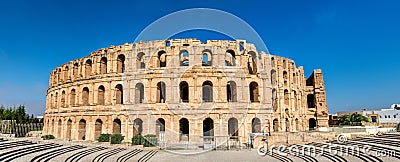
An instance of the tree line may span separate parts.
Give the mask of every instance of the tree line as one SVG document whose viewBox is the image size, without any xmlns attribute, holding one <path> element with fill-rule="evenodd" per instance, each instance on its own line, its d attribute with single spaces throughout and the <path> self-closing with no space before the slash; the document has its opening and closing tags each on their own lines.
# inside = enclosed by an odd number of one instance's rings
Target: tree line
<svg viewBox="0 0 400 162">
<path fill-rule="evenodd" d="M 0 120 L 15 120 L 17 124 L 18 123 L 31 123 L 35 121 L 33 114 L 30 117 L 26 112 L 25 106 L 24 105 L 20 105 L 17 107 L 9 107 L 7 108 L 2 105 L 0 107 Z"/>
</svg>

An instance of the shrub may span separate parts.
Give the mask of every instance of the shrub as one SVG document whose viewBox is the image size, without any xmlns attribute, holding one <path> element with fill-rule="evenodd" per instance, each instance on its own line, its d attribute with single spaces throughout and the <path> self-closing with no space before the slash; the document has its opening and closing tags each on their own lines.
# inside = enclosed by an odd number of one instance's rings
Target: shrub
<svg viewBox="0 0 400 162">
<path fill-rule="evenodd" d="M 101 134 L 99 138 L 98 137 L 98 142 L 110 142 L 111 134 Z"/>
<path fill-rule="evenodd" d="M 120 134 L 114 134 L 112 135 L 111 136 L 111 144 L 121 144 L 121 142 L 125 139 L 123 138 L 125 137 Z"/>
<path fill-rule="evenodd" d="M 145 140 L 141 134 L 139 134 L 135 135 L 132 139 L 132 145 L 142 145 L 144 141 Z"/>
<path fill-rule="evenodd" d="M 54 136 L 50 134 L 51 135 L 44 135 L 41 137 L 43 140 L 54 139 L 56 138 Z"/>
<path fill-rule="evenodd" d="M 132 139 L 132 145 L 143 145 L 145 147 L 151 147 L 157 145 L 157 140 L 156 135 L 149 134 L 144 136 L 140 135 L 142 134 L 139 134 L 135 135 Z"/>
</svg>

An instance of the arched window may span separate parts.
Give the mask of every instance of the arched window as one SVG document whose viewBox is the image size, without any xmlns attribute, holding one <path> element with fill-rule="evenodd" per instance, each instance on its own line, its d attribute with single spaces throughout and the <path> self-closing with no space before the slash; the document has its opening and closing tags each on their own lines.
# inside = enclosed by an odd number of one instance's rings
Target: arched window
<svg viewBox="0 0 400 162">
<path fill-rule="evenodd" d="M 282 62 L 283 62 L 283 69 L 286 69 L 287 65 L 286 64 L 286 60 L 284 58 Z"/>
<path fill-rule="evenodd" d="M 227 90 L 227 101 L 230 102 L 237 102 L 237 94 L 236 83 L 233 81 L 229 81 L 227 84 L 226 88 Z"/>
<path fill-rule="evenodd" d="M 106 57 L 102 57 L 100 61 L 100 74 L 106 74 L 107 72 L 107 58 Z"/>
<path fill-rule="evenodd" d="M 207 118 L 203 120 L 203 136 L 214 136 L 214 123 L 212 119 L 211 118 Z"/>
<path fill-rule="evenodd" d="M 261 122 L 259 118 L 253 118 L 252 121 L 252 133 L 261 133 Z"/>
<path fill-rule="evenodd" d="M 134 131 L 134 135 L 141 134 L 142 134 L 143 130 L 142 124 L 143 126 L 143 122 L 140 118 L 136 118 L 134 121 L 133 129 Z"/>
<path fill-rule="evenodd" d="M 313 94 L 308 94 L 307 96 L 307 100 L 308 108 L 315 108 L 315 98 Z"/>
<path fill-rule="evenodd" d="M 61 76 L 62 74 L 61 69 L 58 69 L 57 76 L 58 80 L 58 84 L 59 83 L 63 81 Z"/>
<path fill-rule="evenodd" d="M 288 75 L 286 71 L 283 71 L 284 85 L 287 86 L 288 80 Z"/>
<path fill-rule="evenodd" d="M 135 103 L 143 103 L 144 97 L 144 87 L 142 83 L 137 83 L 135 87 Z"/>
<path fill-rule="evenodd" d="M 75 63 L 73 69 L 73 73 L 74 79 L 77 79 L 78 75 L 78 63 Z"/>
<path fill-rule="evenodd" d="M 67 129 L 66 138 L 67 140 L 71 140 L 72 126 L 72 121 L 70 118 L 67 122 Z"/>
<path fill-rule="evenodd" d="M 275 60 L 273 56 L 271 59 L 271 64 L 272 68 L 275 68 Z"/>
<path fill-rule="evenodd" d="M 235 66 L 235 52 L 232 50 L 227 50 L 225 54 L 225 66 Z"/>
<path fill-rule="evenodd" d="M 211 81 L 205 81 L 204 83 L 203 81 L 202 88 L 202 101 L 205 102 L 213 102 L 213 85 Z"/>
<path fill-rule="evenodd" d="M 296 131 L 300 131 L 300 123 L 298 119 L 296 117 L 295 121 L 296 127 Z"/>
<path fill-rule="evenodd" d="M 255 82 L 251 82 L 249 86 L 250 92 L 250 101 L 253 102 L 259 102 L 259 97 L 258 88 L 258 84 Z"/>
<path fill-rule="evenodd" d="M 273 110 L 276 111 L 277 111 L 278 107 L 277 92 L 275 88 L 273 89 L 272 90 L 272 98 Z"/>
<path fill-rule="evenodd" d="M 64 75 L 63 73 L 64 79 L 64 81 L 67 81 L 68 80 L 68 76 L 69 68 L 67 65 L 64 70 Z"/>
<path fill-rule="evenodd" d="M 239 134 L 238 129 L 238 120 L 235 118 L 233 117 L 229 119 L 228 122 L 228 134 L 230 137 L 231 138 L 238 138 Z"/>
<path fill-rule="evenodd" d="M 95 132 L 94 139 L 97 140 L 98 140 L 98 139 L 102 133 L 102 125 L 103 123 L 101 119 L 97 119 L 95 122 Z"/>
<path fill-rule="evenodd" d="M 105 105 L 105 89 L 103 85 L 102 85 L 98 87 L 98 103 L 96 104 L 101 105 Z"/>
<path fill-rule="evenodd" d="M 89 106 L 89 88 L 88 87 L 84 87 L 82 93 L 82 102 L 83 106 Z"/>
<path fill-rule="evenodd" d="M 189 55 L 187 51 L 185 50 L 184 50 L 180 52 L 180 66 L 189 66 Z"/>
<path fill-rule="evenodd" d="M 85 64 L 85 78 L 89 78 L 92 72 L 92 61 L 89 59 L 88 59 Z"/>
<path fill-rule="evenodd" d="M 160 67 L 166 67 L 166 63 L 167 55 L 165 51 L 160 51 L 159 53 L 158 51 L 159 66 Z"/>
<path fill-rule="evenodd" d="M 121 84 L 117 84 L 119 85 L 116 85 L 115 90 L 116 100 L 116 104 L 123 104 L 123 88 Z"/>
<path fill-rule="evenodd" d="M 158 118 L 156 121 L 156 130 L 159 130 L 161 132 L 165 132 L 165 120 L 162 118 Z"/>
<path fill-rule="evenodd" d="M 202 56 L 202 66 L 211 66 L 212 64 L 212 55 L 210 50 L 203 50 L 202 53 L 203 53 Z"/>
<path fill-rule="evenodd" d="M 165 99 L 166 95 L 166 86 L 164 82 L 158 82 L 157 87 L 157 103 L 165 103 L 166 97 Z"/>
<path fill-rule="evenodd" d="M 70 95 L 70 104 L 71 106 L 75 106 L 76 93 L 74 88 L 73 90 L 72 88 Z"/>
<path fill-rule="evenodd" d="M 273 122 L 273 128 L 274 132 L 278 132 L 279 130 L 279 124 L 278 119 L 274 119 Z"/>
<path fill-rule="evenodd" d="M 125 56 L 123 54 L 119 54 L 121 55 L 118 55 L 117 60 L 117 73 L 124 73 L 125 69 Z"/>
<path fill-rule="evenodd" d="M 58 108 L 59 104 L 58 106 L 58 92 L 56 92 L 54 98 L 55 104 L 55 108 Z"/>
<path fill-rule="evenodd" d="M 144 58 L 145 54 L 143 52 L 139 52 L 141 53 L 138 53 L 137 58 L 137 67 L 135 68 L 140 69 L 145 69 L 145 63 Z"/>
<path fill-rule="evenodd" d="M 119 119 L 114 119 L 113 122 L 113 134 L 121 134 L 121 120 Z"/>
<path fill-rule="evenodd" d="M 62 107 L 66 107 L 66 106 L 65 99 L 66 101 L 65 96 L 66 95 L 65 91 L 62 91 L 61 98 L 61 105 Z"/>
<path fill-rule="evenodd" d="M 287 117 L 285 120 L 285 123 L 286 127 L 285 131 L 288 132 L 290 131 L 290 123 Z"/>
<path fill-rule="evenodd" d="M 271 70 L 271 84 L 274 85 L 275 85 L 277 81 L 276 80 L 276 71 L 275 70 Z"/>
<path fill-rule="evenodd" d="M 189 141 L 189 123 L 188 119 L 184 118 L 183 118 L 179 120 L 179 140 L 182 141 Z"/>
<path fill-rule="evenodd" d="M 294 100 L 293 105 L 294 103 L 293 107 L 296 112 L 297 102 L 297 95 L 296 91 L 293 91 L 293 98 Z"/>
<path fill-rule="evenodd" d="M 293 73 L 293 82 L 296 83 L 297 83 L 297 77 L 295 73 Z"/>
<path fill-rule="evenodd" d="M 284 91 L 284 103 L 287 107 L 289 104 L 289 92 L 286 88 Z"/>
<path fill-rule="evenodd" d="M 180 98 L 182 102 L 189 102 L 189 86 L 187 82 L 186 81 L 182 81 L 179 86 L 180 88 Z"/>
<path fill-rule="evenodd" d="M 86 129 L 86 120 L 82 119 L 79 121 L 78 132 L 78 140 L 85 140 L 86 138 L 85 139 Z"/>
<path fill-rule="evenodd" d="M 247 53 L 251 56 L 250 57 L 248 61 L 248 66 L 249 74 L 257 74 L 257 54 L 255 52 L 251 51 Z"/>
<path fill-rule="evenodd" d="M 314 130 L 316 126 L 317 126 L 316 121 L 314 118 L 310 118 L 309 121 L 309 130 Z"/>
</svg>

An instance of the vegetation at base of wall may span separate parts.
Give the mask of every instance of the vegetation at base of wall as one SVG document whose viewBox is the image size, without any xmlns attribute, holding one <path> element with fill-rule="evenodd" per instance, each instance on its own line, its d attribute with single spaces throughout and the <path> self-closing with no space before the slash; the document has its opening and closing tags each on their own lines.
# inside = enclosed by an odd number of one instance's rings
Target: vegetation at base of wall
<svg viewBox="0 0 400 162">
<path fill-rule="evenodd" d="M 111 144 L 121 144 L 121 142 L 125 139 L 123 138 L 125 137 L 120 134 L 114 134 L 112 135 L 111 136 Z"/>
<path fill-rule="evenodd" d="M 397 132 L 400 132 L 400 123 L 398 123 L 397 128 L 396 127 Z"/>
<path fill-rule="evenodd" d="M 43 140 L 54 139 L 56 138 L 54 136 L 50 134 L 51 135 L 44 135 L 41 137 Z"/>
<path fill-rule="evenodd" d="M 347 114 L 343 115 L 338 118 L 338 124 L 341 126 L 345 125 L 352 126 L 360 126 L 362 122 L 369 122 L 369 119 L 366 117 L 360 114 L 354 113 L 350 115 Z"/>
<path fill-rule="evenodd" d="M 156 135 L 150 134 L 148 134 L 144 136 L 140 135 L 142 134 L 139 134 L 135 135 L 132 139 L 132 145 L 143 145 L 145 147 L 152 147 L 157 145 L 157 139 Z"/>
<path fill-rule="evenodd" d="M 30 117 L 26 112 L 25 107 L 24 105 L 21 105 L 17 107 L 13 107 L 5 108 L 4 106 L 0 106 L 0 120 L 15 120 L 18 124 L 25 123 L 30 123 L 34 122 L 34 120 L 33 113 Z"/>
<path fill-rule="evenodd" d="M 98 137 L 98 142 L 110 142 L 111 134 L 101 134 L 99 138 Z"/>
</svg>

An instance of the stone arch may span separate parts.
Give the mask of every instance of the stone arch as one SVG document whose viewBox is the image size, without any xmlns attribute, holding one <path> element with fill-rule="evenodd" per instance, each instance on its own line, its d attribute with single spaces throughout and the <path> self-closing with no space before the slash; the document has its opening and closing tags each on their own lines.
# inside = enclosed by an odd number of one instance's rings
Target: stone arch
<svg viewBox="0 0 400 162">
<path fill-rule="evenodd" d="M 156 121 L 156 131 L 163 132 L 165 132 L 165 120 L 162 118 L 158 118 Z"/>
<path fill-rule="evenodd" d="M 100 74 L 106 74 L 107 72 L 107 57 L 102 57 L 100 61 Z"/>
<path fill-rule="evenodd" d="M 307 102 L 308 108 L 315 108 L 315 98 L 314 94 L 308 94 L 307 97 Z"/>
<path fill-rule="evenodd" d="M 295 125 L 296 129 L 296 131 L 300 131 L 300 123 L 297 117 L 295 120 L 296 127 Z"/>
<path fill-rule="evenodd" d="M 258 83 L 253 81 L 254 82 L 251 82 L 249 86 L 250 92 L 250 101 L 253 102 L 259 102 L 259 92 Z"/>
<path fill-rule="evenodd" d="M 89 106 L 89 92 L 90 94 L 89 89 L 88 87 L 84 87 L 82 93 L 82 102 L 83 106 Z"/>
<path fill-rule="evenodd" d="M 188 119 L 184 118 L 181 118 L 179 121 L 179 141 L 189 141 L 189 123 Z"/>
<path fill-rule="evenodd" d="M 213 63 L 211 62 L 213 61 L 212 58 L 212 52 L 208 49 L 206 49 L 202 51 L 202 66 L 212 66 Z"/>
<path fill-rule="evenodd" d="M 202 101 L 205 102 L 213 102 L 213 85 L 211 81 L 205 81 L 204 83 L 203 81 L 202 88 Z"/>
<path fill-rule="evenodd" d="M 271 84 L 274 85 L 276 84 L 277 80 L 276 71 L 275 70 L 271 70 Z"/>
<path fill-rule="evenodd" d="M 316 120 L 314 118 L 310 118 L 309 121 L 309 130 L 314 130 L 317 125 Z"/>
<path fill-rule="evenodd" d="M 58 108 L 59 104 L 58 106 L 58 92 L 56 92 L 54 97 L 55 99 L 54 98 L 55 102 L 55 108 Z"/>
<path fill-rule="evenodd" d="M 144 97 L 144 85 L 141 83 L 137 83 L 135 87 L 135 103 L 143 103 Z"/>
<path fill-rule="evenodd" d="M 271 57 L 271 67 L 274 68 L 275 68 L 275 61 L 274 57 Z"/>
<path fill-rule="evenodd" d="M 122 124 L 120 119 L 117 118 L 113 120 L 113 134 L 121 134 L 122 131 L 121 130 L 122 127 L 121 126 Z"/>
<path fill-rule="evenodd" d="M 288 132 L 290 131 L 290 123 L 288 118 L 285 119 L 285 124 L 286 128 L 285 131 Z"/>
<path fill-rule="evenodd" d="M 76 97 L 76 93 L 75 89 L 72 89 L 70 95 L 70 104 L 71 106 L 75 106 L 77 104 L 75 103 Z"/>
<path fill-rule="evenodd" d="M 158 52 L 159 67 L 166 67 L 167 61 L 167 53 L 163 50 Z"/>
<path fill-rule="evenodd" d="M 92 62 L 89 58 L 85 63 L 85 78 L 89 78 L 91 76 L 92 70 Z"/>
<path fill-rule="evenodd" d="M 278 104 L 277 91 L 274 87 L 272 90 L 272 104 L 274 111 L 277 111 L 278 107 Z"/>
<path fill-rule="evenodd" d="M 101 84 L 98 88 L 98 100 L 97 104 L 100 105 L 105 105 L 105 87 L 102 85 Z"/>
<path fill-rule="evenodd" d="M 141 52 L 137 54 L 137 59 L 136 63 L 137 61 L 136 68 L 139 69 L 145 69 L 145 63 L 144 59 L 145 53 Z"/>
<path fill-rule="evenodd" d="M 123 88 L 121 84 L 117 84 L 115 88 L 116 104 L 123 104 Z"/>
<path fill-rule="evenodd" d="M 283 64 L 283 69 L 286 69 L 287 66 L 286 61 L 284 58 L 282 62 Z"/>
<path fill-rule="evenodd" d="M 209 118 L 205 118 L 203 121 L 203 136 L 214 136 L 214 123 L 213 119 Z"/>
<path fill-rule="evenodd" d="M 161 81 L 157 83 L 157 103 L 165 103 L 166 99 L 166 86 L 164 82 Z"/>
<path fill-rule="evenodd" d="M 68 119 L 67 123 L 66 138 L 64 139 L 71 140 L 72 128 L 72 120 L 70 119 Z"/>
<path fill-rule="evenodd" d="M 50 108 L 54 108 L 54 98 L 53 94 L 50 94 Z"/>
<path fill-rule="evenodd" d="M 64 90 L 63 90 L 61 94 L 61 105 L 62 107 L 66 107 L 66 96 L 65 98 L 66 94 Z"/>
<path fill-rule="evenodd" d="M 273 128 L 274 132 L 278 132 L 279 130 L 279 123 L 278 119 L 274 119 L 273 122 Z"/>
<path fill-rule="evenodd" d="M 180 59 L 180 66 L 189 66 L 189 54 L 187 50 L 181 50 L 179 56 L 180 56 L 179 61 Z"/>
<path fill-rule="evenodd" d="M 62 129 L 62 120 L 60 119 L 58 120 L 57 131 L 57 135 L 59 139 L 61 139 Z"/>
<path fill-rule="evenodd" d="M 82 119 L 79 121 L 78 130 L 78 140 L 84 140 L 87 138 L 85 137 L 86 131 L 86 120 Z"/>
<path fill-rule="evenodd" d="M 238 125 L 238 121 L 235 117 L 231 117 L 228 121 L 228 134 L 230 137 L 231 138 L 237 138 L 239 136 Z"/>
<path fill-rule="evenodd" d="M 228 81 L 227 85 L 226 86 L 227 101 L 230 102 L 237 102 L 237 87 L 235 82 L 233 81 Z"/>
<path fill-rule="evenodd" d="M 286 88 L 284 91 L 284 103 L 287 107 L 289 105 L 290 95 L 289 97 L 289 92 Z"/>
<path fill-rule="evenodd" d="M 179 85 L 180 89 L 180 96 L 181 102 L 189 102 L 190 97 L 189 96 L 189 86 L 187 82 L 186 81 L 182 81 Z"/>
<path fill-rule="evenodd" d="M 117 73 L 124 73 L 125 69 L 125 55 L 121 54 L 119 56 L 118 54 L 117 61 Z"/>
<path fill-rule="evenodd" d="M 65 66 L 63 75 L 64 79 L 64 81 L 67 81 L 69 77 L 68 73 L 69 71 L 69 67 L 67 66 Z"/>
<path fill-rule="evenodd" d="M 297 99 L 298 101 L 297 96 L 297 92 L 295 91 L 293 91 L 293 101 L 294 99 L 293 104 L 294 111 L 298 110 L 297 109 L 297 101 L 298 103 Z"/>
<path fill-rule="evenodd" d="M 227 50 L 225 54 L 225 66 L 235 66 L 236 62 L 235 64 L 235 54 L 234 50 Z"/>
<path fill-rule="evenodd" d="M 136 118 L 134 121 L 133 125 L 134 135 L 141 134 L 142 134 L 143 130 L 143 122 L 140 118 Z"/>
<path fill-rule="evenodd" d="M 257 74 L 257 55 L 254 51 L 250 51 L 249 50 L 248 55 L 250 55 L 250 57 L 248 61 L 248 69 L 250 74 Z"/>
<path fill-rule="evenodd" d="M 256 117 L 252 119 L 252 133 L 261 133 L 261 122 L 259 118 Z"/>
<path fill-rule="evenodd" d="M 74 63 L 73 70 L 73 75 L 74 79 L 77 79 L 78 77 L 78 68 L 79 64 L 78 63 Z"/>
<path fill-rule="evenodd" d="M 95 130 L 94 139 L 97 140 L 98 140 L 98 139 L 102 133 L 102 129 L 103 121 L 101 119 L 97 119 L 95 122 Z"/>
</svg>

